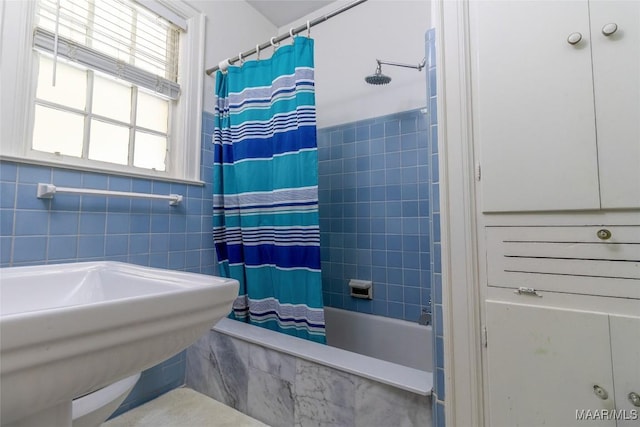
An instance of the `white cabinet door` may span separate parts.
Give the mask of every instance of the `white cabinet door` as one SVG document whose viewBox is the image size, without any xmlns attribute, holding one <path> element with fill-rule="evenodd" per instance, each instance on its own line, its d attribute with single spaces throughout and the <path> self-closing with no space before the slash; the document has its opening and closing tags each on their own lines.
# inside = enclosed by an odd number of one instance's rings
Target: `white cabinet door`
<svg viewBox="0 0 640 427">
<path fill-rule="evenodd" d="M 488 392 L 489 425 L 493 427 L 584 426 L 617 426 L 614 419 L 579 421 L 576 411 L 613 410 L 614 406 L 613 384 L 611 372 L 611 355 L 609 333 L 609 319 L 607 314 L 557 309 L 487 300 L 486 305 Z M 600 386 L 610 395 L 604 400 L 594 394 L 594 384 Z"/>
<path fill-rule="evenodd" d="M 637 427 L 640 423 L 640 408 L 633 405 L 629 399 L 629 393 L 634 392 L 640 396 L 640 317 L 631 317 L 610 315 L 611 347 L 613 366 L 613 376 L 615 387 L 615 393 L 616 409 L 623 411 L 618 422 L 618 427 Z"/>
<path fill-rule="evenodd" d="M 597 140 L 602 208 L 625 208 L 640 207 L 640 1 L 613 1 L 591 0 L 590 5 L 595 104 L 597 123 Z M 607 24 L 614 24 L 618 27 L 612 35 L 604 36 L 603 30 L 610 32 L 616 27 Z"/>
<path fill-rule="evenodd" d="M 480 148 L 482 207 L 485 212 L 591 209 L 600 209 L 595 121 L 589 26 L 589 5 L 587 1 L 476 1 L 470 3 L 470 15 L 474 125 L 475 144 Z M 566 39 L 573 33 L 579 33 L 583 39 L 573 46 Z"/>
</svg>

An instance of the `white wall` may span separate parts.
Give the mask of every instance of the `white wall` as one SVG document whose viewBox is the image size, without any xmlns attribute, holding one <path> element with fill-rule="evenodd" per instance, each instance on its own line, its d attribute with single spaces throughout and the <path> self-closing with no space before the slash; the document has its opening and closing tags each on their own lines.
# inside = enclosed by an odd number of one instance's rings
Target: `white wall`
<svg viewBox="0 0 640 427">
<path fill-rule="evenodd" d="M 364 77 L 374 73 L 377 59 L 403 63 L 418 64 L 425 55 L 425 32 L 430 26 L 430 0 L 370 0 L 312 28 L 311 35 L 315 42 L 316 89 L 317 121 L 320 128 L 422 107 L 426 106 L 426 82 L 425 71 L 386 66 L 382 66 L 383 73 L 393 78 L 391 84 L 381 86 L 365 84 Z M 288 32 L 289 28 L 298 26 L 312 19 L 330 12 L 347 3 L 341 0 L 279 29 L 278 34 Z M 266 38 L 252 43 L 264 42 Z"/>
<path fill-rule="evenodd" d="M 259 43 L 264 42 L 277 34 L 277 28 L 261 14 L 243 0 L 189 0 L 185 2 L 206 14 L 205 54 L 205 67 L 210 68 L 227 58 L 249 49 Z M 203 110 L 213 113 L 215 104 L 215 80 L 214 75 L 208 77 L 202 69 L 202 73 L 205 83 L 204 88 L 205 92 Z"/>
</svg>

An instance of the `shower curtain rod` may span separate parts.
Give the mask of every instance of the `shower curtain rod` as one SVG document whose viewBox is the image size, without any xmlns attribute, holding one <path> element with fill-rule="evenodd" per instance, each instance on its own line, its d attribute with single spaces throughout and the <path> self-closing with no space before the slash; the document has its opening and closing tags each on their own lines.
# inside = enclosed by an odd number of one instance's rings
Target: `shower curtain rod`
<svg viewBox="0 0 640 427">
<path fill-rule="evenodd" d="M 221 65 L 226 62 L 230 65 L 244 58 L 276 44 L 284 40 L 308 29 L 356 6 L 367 1 L 368 0 L 357 0 L 327 14 L 309 21 L 302 25 L 296 28 L 291 28 L 289 32 L 272 38 L 272 39 L 254 48 L 244 52 L 237 56 L 229 58 L 217 65 L 206 70 L 206 74 L 209 75 L 219 70 Z"/>
</svg>

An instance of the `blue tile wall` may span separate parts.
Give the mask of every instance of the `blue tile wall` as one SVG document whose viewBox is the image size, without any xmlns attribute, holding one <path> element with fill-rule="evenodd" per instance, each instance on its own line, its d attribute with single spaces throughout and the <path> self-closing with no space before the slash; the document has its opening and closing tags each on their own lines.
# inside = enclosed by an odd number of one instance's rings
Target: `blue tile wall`
<svg viewBox="0 0 640 427">
<path fill-rule="evenodd" d="M 428 128 L 429 162 L 431 166 L 430 174 L 429 197 L 431 202 L 429 206 L 430 232 L 431 273 L 433 312 L 433 343 L 434 359 L 433 423 L 435 427 L 445 427 L 444 407 L 445 403 L 445 386 L 444 381 L 445 377 L 444 354 L 443 323 L 441 251 L 439 184 L 438 148 L 437 99 L 436 72 L 436 58 L 435 29 L 429 29 L 426 34 L 425 40 L 427 67 Z"/>
<path fill-rule="evenodd" d="M 218 274 L 211 233 L 212 197 L 212 146 L 213 114 L 203 113 L 201 181 L 203 186 L 48 167 L 4 161 L 0 162 L 0 267 L 18 266 L 87 261 L 113 260 L 148 266 L 208 274 Z M 144 372 L 140 381 L 119 412 L 134 407 L 184 383 L 186 357 L 181 353 L 167 361 Z M 162 194 L 177 193 L 185 196 L 181 206 L 171 207 L 168 202 L 60 194 L 49 200 L 36 198 L 36 187 L 39 182 L 64 186 Z"/>
<path fill-rule="evenodd" d="M 430 162 L 428 118 L 422 110 L 410 110 L 405 112 L 318 130 L 319 188 L 322 269 L 324 300 L 326 305 L 339 308 L 415 321 L 419 318 L 422 308 L 429 308 L 432 260 L 430 240 L 429 199 Z M 351 298 L 348 285 L 349 279 L 373 280 L 373 300 Z"/>
</svg>

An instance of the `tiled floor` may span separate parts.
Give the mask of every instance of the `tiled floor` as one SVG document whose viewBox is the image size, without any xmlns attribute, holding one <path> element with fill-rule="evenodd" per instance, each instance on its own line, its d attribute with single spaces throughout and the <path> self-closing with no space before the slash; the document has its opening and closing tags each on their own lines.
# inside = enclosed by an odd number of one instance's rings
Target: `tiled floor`
<svg viewBox="0 0 640 427">
<path fill-rule="evenodd" d="M 171 391 L 145 404 L 123 414 L 103 424 L 102 427 L 211 427 L 265 427 L 266 425 L 219 402 L 188 388 L 180 388 Z"/>
</svg>

